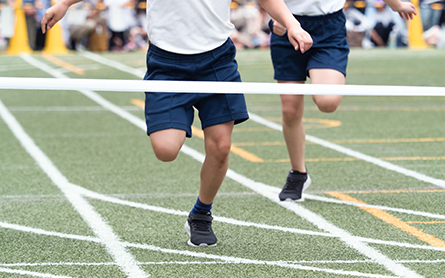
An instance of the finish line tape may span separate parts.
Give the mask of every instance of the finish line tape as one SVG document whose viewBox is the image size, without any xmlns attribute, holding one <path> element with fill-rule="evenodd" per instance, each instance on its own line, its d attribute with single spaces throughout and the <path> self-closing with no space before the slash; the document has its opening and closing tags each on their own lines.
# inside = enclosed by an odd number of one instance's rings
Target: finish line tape
<svg viewBox="0 0 445 278">
<path fill-rule="evenodd" d="M 32 78 L 0 77 L 0 89 L 43 90 L 76 90 L 134 92 L 154 92 L 177 93 L 219 93 L 232 94 L 236 93 L 251 94 L 278 94 L 289 95 L 293 94 L 306 95 L 343 95 L 366 96 L 445 96 L 445 87 L 413 86 L 353 85 L 330 85 L 308 84 L 289 84 L 267 83 L 243 82 L 170 81 L 121 80 L 111 79 L 85 79 L 51 78 Z"/>
</svg>

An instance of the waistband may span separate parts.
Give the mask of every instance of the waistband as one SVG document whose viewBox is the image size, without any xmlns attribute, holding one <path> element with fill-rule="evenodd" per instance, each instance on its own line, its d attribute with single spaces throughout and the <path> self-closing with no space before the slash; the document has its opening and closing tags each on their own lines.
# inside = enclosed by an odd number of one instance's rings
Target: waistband
<svg viewBox="0 0 445 278">
<path fill-rule="evenodd" d="M 195 54 L 181 54 L 167 51 L 160 48 L 150 42 L 149 41 L 149 45 L 148 52 L 152 54 L 153 55 L 166 59 L 179 60 L 199 60 L 214 57 L 223 49 L 229 47 L 233 44 L 230 38 L 228 38 L 222 45 L 212 50 L 206 52 Z"/>
<path fill-rule="evenodd" d="M 313 16 L 299 15 L 294 14 L 294 17 L 299 21 L 314 21 L 328 19 L 335 18 L 342 14 L 343 13 L 343 9 L 341 9 L 337 11 L 332 13 L 320 15 Z"/>
</svg>

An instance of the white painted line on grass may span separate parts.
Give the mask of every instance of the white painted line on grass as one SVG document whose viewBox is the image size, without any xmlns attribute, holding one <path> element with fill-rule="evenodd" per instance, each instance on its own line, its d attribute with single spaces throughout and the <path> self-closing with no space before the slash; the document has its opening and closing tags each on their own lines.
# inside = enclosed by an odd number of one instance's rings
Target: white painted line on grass
<svg viewBox="0 0 445 278">
<path fill-rule="evenodd" d="M 23 275 L 36 277 L 49 278 L 72 278 L 68 276 L 63 276 L 48 274 L 36 272 L 21 270 L 11 269 L 0 267 L 0 273 L 5 273 Z"/>
<path fill-rule="evenodd" d="M 348 275 L 362 277 L 394 277 L 392 276 L 373 274 L 363 273 L 355 271 L 349 271 L 319 268 L 287 263 L 280 261 L 265 261 L 239 258 L 230 256 L 208 254 L 206 253 L 200 253 L 188 251 L 173 250 L 169 249 L 161 248 L 144 244 L 131 244 L 128 246 L 138 248 L 166 253 L 196 257 L 208 259 L 216 259 L 234 263 L 235 263 L 276 266 L 301 270 L 321 272 L 343 275 Z"/>
<path fill-rule="evenodd" d="M 62 191 L 74 208 L 88 224 L 99 238 L 109 252 L 119 265 L 120 269 L 130 277 L 139 278 L 149 276 L 140 269 L 132 255 L 128 253 L 118 237 L 111 228 L 94 209 L 76 190 L 69 182 L 67 178 L 60 172 L 46 155 L 35 143 L 29 135 L 24 130 L 15 118 L 7 109 L 0 100 L 0 116 L 5 122 L 11 131 L 31 157 L 36 161 L 39 166 L 56 186 Z"/>
<path fill-rule="evenodd" d="M 356 238 L 348 232 L 334 225 L 319 215 L 294 202 L 281 202 L 278 197 L 279 189 L 275 187 L 251 180 L 229 169 L 227 175 L 227 176 L 249 188 L 259 193 L 270 200 L 292 211 L 304 219 L 321 229 L 335 235 L 348 246 L 356 250 L 363 255 L 377 262 L 396 275 L 402 277 L 422 277 L 415 272 L 404 266 L 392 260 L 377 250 L 369 246 Z"/>
<path fill-rule="evenodd" d="M 119 69 L 121 71 L 126 72 L 140 78 L 142 80 L 146 72 L 145 70 L 141 70 L 130 67 L 122 63 L 107 59 L 101 56 L 88 51 L 85 51 L 80 54 L 84 56 L 89 59 L 105 65 L 108 66 Z"/>
<path fill-rule="evenodd" d="M 411 215 L 415 215 L 437 219 L 445 219 L 445 215 L 429 213 L 427 212 L 417 211 L 405 209 L 389 207 L 385 206 L 374 205 L 362 204 L 346 201 L 339 200 L 331 198 L 324 197 L 305 193 L 304 198 L 314 200 L 322 202 L 333 203 L 361 207 L 374 208 L 387 211 L 392 211 Z"/>
<path fill-rule="evenodd" d="M 189 212 L 171 209 L 149 205 L 121 199 L 105 195 L 91 191 L 85 188 L 81 187 L 77 185 L 72 185 L 77 187 L 77 190 L 87 197 L 92 198 L 103 201 L 142 209 L 157 212 L 164 213 L 181 216 L 187 216 Z M 326 233 L 300 229 L 269 225 L 243 221 L 231 218 L 217 216 L 213 216 L 215 221 L 235 225 L 248 227 L 252 227 L 264 229 L 274 230 L 284 232 L 289 232 L 298 234 L 302 234 L 315 236 L 334 237 L 336 236 Z"/>
<path fill-rule="evenodd" d="M 353 157 L 366 161 L 381 167 L 385 169 L 400 173 L 406 176 L 412 177 L 423 182 L 427 182 L 440 187 L 445 188 L 445 180 L 437 179 L 396 165 L 391 163 L 353 150 L 330 142 L 310 135 L 306 135 L 306 140 L 336 151 L 347 155 Z M 250 112 L 250 119 L 256 122 L 276 130 L 282 131 L 282 126 L 276 123 L 263 118 Z"/>
<path fill-rule="evenodd" d="M 353 271 L 336 270 L 296 265 L 295 262 L 289 263 L 278 261 L 266 261 L 249 259 L 227 256 L 215 255 L 184 250 L 176 250 L 163 248 L 151 245 L 122 242 L 122 245 L 126 247 L 147 250 L 170 254 L 182 255 L 192 257 L 208 259 L 213 259 L 228 263 L 241 264 L 245 264 L 266 265 L 312 271 L 330 273 L 344 275 L 349 275 L 361 277 L 391 277 L 381 275 L 364 273 Z M 18 225 L 8 224 L 4 227 L 20 231 L 59 237 L 95 242 L 100 242 L 100 240 L 96 238 L 65 234 L 47 231 Z M 137 262 L 138 265 L 143 265 L 143 263 Z M 104 264 L 110 264 L 109 262 Z"/>
<path fill-rule="evenodd" d="M 78 192 L 87 197 L 103 201 L 132 207 L 158 212 L 181 216 L 187 216 L 189 212 L 159 207 L 121 199 L 115 197 L 109 196 L 92 191 L 74 184 L 71 185 L 77 188 Z M 214 221 L 240 226 L 253 227 L 261 229 L 266 229 L 307 235 L 329 237 L 340 237 L 330 233 L 326 233 L 307 230 L 278 226 L 274 226 L 265 224 L 249 222 L 226 217 L 214 216 Z M 391 246 L 438 251 L 444 252 L 445 248 L 436 247 L 427 245 L 417 245 L 392 241 L 388 241 L 352 236 L 357 240 L 364 242 Z M 280 189 L 272 187 L 271 190 L 278 194 Z M 403 211 L 409 215 L 411 211 Z M 417 214 L 414 210 L 412 214 Z M 397 208 L 392 210 L 398 210 Z"/>
<path fill-rule="evenodd" d="M 0 222 L 0 227 L 3 228 L 9 229 L 36 234 L 50 236 L 55 236 L 61 238 L 71 239 L 85 241 L 90 241 L 92 242 L 101 243 L 100 239 L 95 237 L 87 236 L 74 235 L 47 231 L 42 229 L 34 228 L 26 226 L 14 224 L 4 222 Z"/>
<path fill-rule="evenodd" d="M 46 263 L 0 263 L 0 267 L 23 267 L 46 266 L 114 266 L 117 264 L 114 262 L 104 262 L 100 263 L 94 262 L 89 263 L 85 262 L 48 262 Z M 219 261 L 154 261 L 152 262 L 138 262 L 139 265 L 194 265 L 207 264 L 211 265 L 224 264 L 235 264 L 239 262 Z M 318 261 L 318 260 L 309 261 L 305 260 L 299 261 L 269 261 L 277 263 L 300 264 L 361 264 L 376 263 L 371 260 L 334 260 L 330 261 L 322 260 Z M 397 260 L 397 262 L 404 263 L 423 263 L 433 264 L 440 263 L 445 263 L 445 260 Z"/>
<path fill-rule="evenodd" d="M 277 195 L 277 188 L 254 181 L 237 173 L 230 169 L 227 172 L 227 176 L 232 179 L 260 194 L 278 204 L 287 208 L 317 226 L 321 229 L 338 236 L 344 243 L 360 252 L 362 254 L 374 260 L 384 266 L 390 271 L 395 274 L 402 277 L 411 277 L 415 278 L 422 277 L 413 271 L 400 264 L 395 262 L 375 249 L 356 239 L 352 235 L 330 223 L 320 216 L 295 203 L 285 202 L 280 202 Z M 185 145 L 180 150 L 201 163 L 204 161 L 204 155 L 191 148 L 190 148 Z M 119 108 L 117 115 L 123 114 L 127 119 L 129 113 Z M 141 122 L 144 122 L 133 115 L 129 114 L 134 118 Z M 108 102 L 97 94 L 94 94 L 103 99 L 103 101 Z"/>
</svg>

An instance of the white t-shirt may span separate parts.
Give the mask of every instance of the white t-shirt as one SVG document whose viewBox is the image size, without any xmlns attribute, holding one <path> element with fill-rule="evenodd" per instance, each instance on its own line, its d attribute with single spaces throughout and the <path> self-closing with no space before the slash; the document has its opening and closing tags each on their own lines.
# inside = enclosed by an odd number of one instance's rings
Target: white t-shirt
<svg viewBox="0 0 445 278">
<path fill-rule="evenodd" d="M 346 1 L 344 0 L 284 0 L 288 7 L 291 12 L 296 15 L 315 16 L 329 14 L 338 11 L 343 8 Z"/>
<path fill-rule="evenodd" d="M 177 0 L 147 0 L 148 37 L 151 43 L 164 50 L 171 52 L 182 54 L 194 54 L 201 53 L 212 50 L 222 45 L 232 33 L 234 27 L 230 20 L 230 6 L 231 0 L 195 0 L 191 1 Z"/>
</svg>

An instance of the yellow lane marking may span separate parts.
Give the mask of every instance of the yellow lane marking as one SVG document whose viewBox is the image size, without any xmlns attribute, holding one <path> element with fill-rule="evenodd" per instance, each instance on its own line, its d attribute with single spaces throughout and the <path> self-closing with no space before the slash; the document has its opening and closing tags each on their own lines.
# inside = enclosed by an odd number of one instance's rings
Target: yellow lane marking
<svg viewBox="0 0 445 278">
<path fill-rule="evenodd" d="M 394 143 L 420 143 L 441 142 L 445 142 L 445 137 L 440 137 L 438 138 L 413 138 L 391 139 L 381 139 L 359 140 L 334 140 L 329 142 L 341 145 L 342 144 L 371 144 Z M 237 142 L 236 145 L 239 146 L 274 146 L 285 145 L 285 141 L 280 141 L 278 142 Z M 264 129 L 258 128 L 259 129 L 253 128 L 249 129 L 248 128 L 244 129 L 238 129 L 237 132 L 264 131 L 268 131 L 273 129 L 265 128 Z M 317 143 L 310 142 L 306 142 L 307 145 L 314 145 Z"/>
<path fill-rule="evenodd" d="M 231 148 L 231 152 L 232 152 L 249 161 L 254 162 L 264 162 L 264 160 L 260 158 L 255 155 L 233 145 L 232 143 Z M 204 133 L 202 130 L 192 126 L 192 133 L 199 138 L 204 139 Z M 132 98 L 131 103 L 139 107 L 144 108 L 145 104 L 145 102 L 141 100 L 137 99 L 133 99 Z"/>
<path fill-rule="evenodd" d="M 281 159 L 265 160 L 243 149 L 239 148 L 241 146 L 281 146 L 285 145 L 284 141 L 282 142 L 242 142 L 232 143 L 231 148 L 232 152 L 251 162 L 263 162 L 274 163 L 289 162 L 289 159 Z M 445 141 L 444 137 L 439 138 L 423 138 L 401 139 L 386 139 L 364 140 L 332 141 L 337 144 L 344 143 L 361 143 L 359 144 L 368 143 L 384 143 L 407 142 L 441 142 Z M 406 161 L 429 160 L 445 160 L 445 156 L 438 157 L 392 157 L 380 158 L 389 161 Z M 351 157 L 347 157 L 343 158 L 306 158 L 304 162 L 335 162 L 354 161 L 358 161 L 359 159 Z M 341 122 L 321 119 L 306 119 L 309 121 L 314 122 L 323 123 L 332 127 L 341 125 Z M 237 128 L 236 131 L 241 132 L 262 131 L 269 130 L 269 128 Z M 131 103 L 144 109 L 145 102 L 138 99 L 132 99 Z M 202 139 L 204 138 L 202 130 L 192 127 L 193 133 L 197 136 Z"/>
<path fill-rule="evenodd" d="M 375 106 L 377 107 L 367 106 L 341 106 L 336 110 L 347 111 L 406 111 L 410 112 L 415 111 L 413 112 L 423 111 L 427 112 L 444 111 L 445 107 L 441 106 L 436 107 L 436 106 L 414 107 L 391 106 L 383 107 Z M 316 111 L 318 110 L 315 106 L 315 109 L 306 109 L 308 110 L 312 110 Z"/>
<path fill-rule="evenodd" d="M 145 102 L 143 100 L 135 99 L 131 99 L 130 101 L 132 104 L 141 108 L 144 109 L 145 105 Z"/>
<path fill-rule="evenodd" d="M 84 70 L 81 69 L 71 64 L 61 60 L 51 55 L 46 53 L 42 53 L 42 57 L 56 65 L 57 65 L 66 69 L 79 75 L 84 75 Z"/>
<path fill-rule="evenodd" d="M 240 142 L 232 143 L 236 146 L 280 146 L 285 145 L 285 142 L 283 141 L 281 142 Z"/>
<path fill-rule="evenodd" d="M 419 112 L 436 112 L 445 110 L 445 106 L 426 106 L 420 107 L 398 106 L 383 106 L 385 107 L 379 106 L 346 106 L 342 105 L 336 109 L 342 111 L 396 111 Z M 277 105 L 275 106 L 255 106 L 249 105 L 249 111 L 281 111 L 281 107 Z M 305 107 L 305 111 L 319 111 L 318 107 L 314 106 Z M 280 118 L 276 117 L 276 121 L 280 121 Z"/>
<path fill-rule="evenodd" d="M 445 224 L 445 221 L 406 221 L 406 223 L 415 224 Z"/>
<path fill-rule="evenodd" d="M 277 130 L 267 127 L 257 127 L 253 128 L 251 127 L 243 128 L 237 127 L 233 129 L 233 132 L 256 132 L 271 131 L 275 131 Z"/>
<path fill-rule="evenodd" d="M 231 152 L 232 152 L 245 159 L 251 162 L 263 162 L 265 161 L 261 158 L 240 148 L 236 147 L 232 144 L 231 147 Z"/>
<path fill-rule="evenodd" d="M 432 193 L 445 192 L 445 189 L 429 189 L 431 190 L 423 189 L 417 189 L 419 190 L 411 189 L 402 189 L 398 190 L 355 190 L 341 191 L 341 193 L 348 194 L 364 194 L 383 193 L 387 194 L 390 193 Z M 340 191 L 327 191 L 326 194 L 333 193 L 337 193 Z"/>
<path fill-rule="evenodd" d="M 402 221 L 396 217 L 380 209 L 364 207 L 360 207 L 361 209 L 366 211 L 371 214 L 377 218 L 382 220 L 391 225 L 407 233 L 416 237 L 420 240 L 426 242 L 432 246 L 436 247 L 445 248 L 445 241 L 442 240 L 432 235 L 426 233 Z M 366 205 L 366 203 L 360 200 L 354 198 L 350 196 L 337 192 L 331 192 L 327 194 L 342 200 L 362 204 Z"/>
<path fill-rule="evenodd" d="M 306 123 L 310 125 L 305 125 L 305 129 L 314 129 L 329 128 L 341 126 L 341 121 L 324 119 L 307 118 L 303 118 L 303 123 Z M 280 122 L 281 122 L 282 118 L 280 117 L 266 117 L 264 118 L 271 121 Z"/>
<path fill-rule="evenodd" d="M 330 142 L 337 144 L 369 144 L 390 143 L 414 143 L 435 142 L 443 142 L 445 141 L 445 137 L 441 137 L 437 138 L 413 138 L 391 139 L 382 139 L 360 140 L 347 140 L 341 141 L 343 140 L 332 141 Z"/>
<path fill-rule="evenodd" d="M 386 157 L 380 158 L 378 159 L 389 161 L 417 161 L 421 160 L 425 161 L 440 160 L 445 160 L 445 156 L 440 156 L 442 157 Z M 347 157 L 343 158 L 305 158 L 305 162 L 344 162 L 355 161 L 359 161 L 360 159 L 352 157 Z M 264 160 L 264 162 L 268 162 L 269 163 L 274 162 L 278 163 L 279 162 L 288 162 L 291 160 L 287 159 L 272 159 L 270 160 Z"/>
<path fill-rule="evenodd" d="M 232 152 L 245 159 L 251 162 L 264 162 L 264 160 L 260 158 L 255 155 L 244 150 L 233 145 L 232 143 L 231 148 L 231 152 Z M 202 139 L 204 139 L 204 133 L 201 129 L 195 128 L 197 127 L 192 126 L 192 133 L 198 137 Z"/>
<path fill-rule="evenodd" d="M 440 156 L 442 157 L 391 157 L 383 158 L 384 160 L 391 161 L 406 161 L 429 160 L 444 160 L 445 158 L 445 156 Z"/>
</svg>

